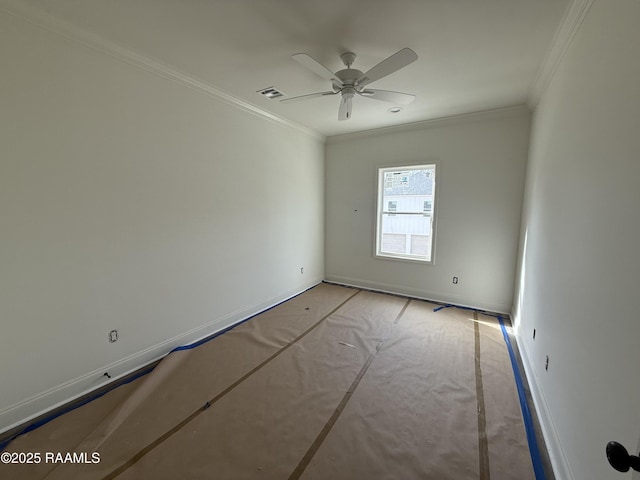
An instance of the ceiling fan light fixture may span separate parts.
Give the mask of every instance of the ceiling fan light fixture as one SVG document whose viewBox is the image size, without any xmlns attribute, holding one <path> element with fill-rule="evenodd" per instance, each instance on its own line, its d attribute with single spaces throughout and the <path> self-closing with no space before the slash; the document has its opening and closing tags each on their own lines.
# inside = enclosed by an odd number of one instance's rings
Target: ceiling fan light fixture
<svg viewBox="0 0 640 480">
<path fill-rule="evenodd" d="M 353 98 L 356 94 L 356 92 L 355 88 L 351 87 L 344 87 L 341 92 L 343 97 L 349 97 Z"/>
</svg>

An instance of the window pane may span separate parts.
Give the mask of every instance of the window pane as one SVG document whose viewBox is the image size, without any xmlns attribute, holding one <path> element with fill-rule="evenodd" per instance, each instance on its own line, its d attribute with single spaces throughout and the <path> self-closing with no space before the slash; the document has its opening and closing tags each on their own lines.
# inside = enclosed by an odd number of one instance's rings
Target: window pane
<svg viewBox="0 0 640 480">
<path fill-rule="evenodd" d="M 430 236 L 426 235 L 411 235 L 411 249 L 410 253 L 417 255 L 428 255 L 430 251 L 431 245 L 431 240 Z"/>
<path fill-rule="evenodd" d="M 414 215 L 398 213 L 394 214 L 382 214 L 382 233 L 389 233 L 409 235 L 412 234 L 429 235 L 431 228 L 431 217 L 420 215 Z"/>
<path fill-rule="evenodd" d="M 401 254 L 406 253 L 406 234 L 402 234 L 382 233 L 382 249 L 384 252 Z"/>
</svg>

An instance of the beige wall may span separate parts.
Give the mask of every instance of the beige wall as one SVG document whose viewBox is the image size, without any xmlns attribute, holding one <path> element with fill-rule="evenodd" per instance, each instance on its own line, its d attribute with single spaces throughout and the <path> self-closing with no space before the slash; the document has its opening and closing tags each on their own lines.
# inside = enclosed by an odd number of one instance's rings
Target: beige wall
<svg viewBox="0 0 640 480">
<path fill-rule="evenodd" d="M 0 303 L 0 429 L 105 382 L 104 370 L 115 377 L 180 345 L 201 337 L 298 292 L 323 279 L 324 140 L 258 116 L 199 91 L 0 12 Z M 120 341 L 111 345 L 107 340 L 110 329 L 119 329 Z"/>
<path fill-rule="evenodd" d="M 640 364 L 638 302 L 640 207 L 640 138 L 637 119 L 640 111 L 640 57 L 637 52 L 640 41 L 640 3 L 636 0 L 596 0 L 582 23 L 534 114 L 523 217 L 521 263 L 514 313 L 520 335 L 519 341 L 553 458 L 558 479 L 607 479 L 632 478 L 610 468 L 604 455 L 607 441 L 618 440 L 635 453 L 640 431 L 640 385 L 637 372 Z M 544 367 L 547 354 L 550 360 L 548 372 Z"/>
<path fill-rule="evenodd" d="M 329 138 L 326 157 L 326 278 L 330 280 L 505 312 L 511 309 L 523 186 L 527 154 L 530 118 L 529 111 L 523 107 L 476 114 L 401 128 Z M 377 167 L 422 163 L 428 163 L 437 162 L 436 197 L 435 265 L 429 265 L 374 258 L 374 243 Z M 459 276 L 459 285 L 452 285 L 452 276 Z"/>
</svg>

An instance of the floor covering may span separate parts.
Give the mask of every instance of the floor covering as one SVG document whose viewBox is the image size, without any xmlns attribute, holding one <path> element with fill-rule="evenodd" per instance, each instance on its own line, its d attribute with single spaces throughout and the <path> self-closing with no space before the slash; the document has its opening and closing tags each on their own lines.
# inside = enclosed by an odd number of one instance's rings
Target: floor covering
<svg viewBox="0 0 640 480">
<path fill-rule="evenodd" d="M 175 479 L 339 479 L 532 480 L 536 478 L 512 364 L 498 318 L 467 309 L 445 308 L 431 302 L 323 283 L 196 347 L 171 352 L 149 373 L 14 439 L 4 450 L 10 453 L 40 452 L 41 462 L 33 464 L 0 464 L 0 479 L 92 480 Z M 44 459 L 45 453 L 75 453 L 77 462 L 59 457 Z"/>
</svg>

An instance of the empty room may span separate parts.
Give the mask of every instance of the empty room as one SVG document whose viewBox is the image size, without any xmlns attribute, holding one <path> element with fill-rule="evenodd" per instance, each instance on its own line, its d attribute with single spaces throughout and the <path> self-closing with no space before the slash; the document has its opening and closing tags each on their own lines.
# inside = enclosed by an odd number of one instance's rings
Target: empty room
<svg viewBox="0 0 640 480">
<path fill-rule="evenodd" d="M 0 477 L 4 479 L 153 479 L 608 480 L 640 478 L 640 364 L 638 302 L 640 215 L 640 3 L 636 0 L 160 0 L 0 0 Z"/>
</svg>

